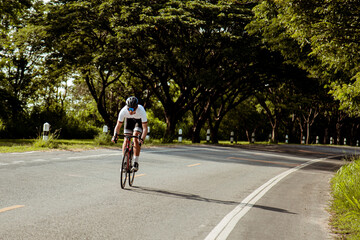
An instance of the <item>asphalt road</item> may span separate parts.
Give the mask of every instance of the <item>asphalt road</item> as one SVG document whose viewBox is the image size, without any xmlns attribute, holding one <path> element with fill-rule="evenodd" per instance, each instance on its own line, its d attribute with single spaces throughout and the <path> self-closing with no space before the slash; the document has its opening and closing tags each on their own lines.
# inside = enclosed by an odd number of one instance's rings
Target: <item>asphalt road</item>
<svg viewBox="0 0 360 240">
<path fill-rule="evenodd" d="M 119 184 L 119 171 L 121 152 L 105 149 L 79 152 L 65 151 L 0 154 L 0 239 L 187 239 L 329 239 L 333 238 L 328 224 L 329 216 L 326 210 L 330 199 L 329 190 L 329 180 L 342 163 L 341 156 L 356 154 L 356 148 L 345 148 L 280 145 L 258 146 L 254 145 L 244 148 L 235 148 L 215 146 L 180 146 L 169 148 L 144 148 L 141 153 L 140 168 L 133 186 L 122 191 Z"/>
</svg>

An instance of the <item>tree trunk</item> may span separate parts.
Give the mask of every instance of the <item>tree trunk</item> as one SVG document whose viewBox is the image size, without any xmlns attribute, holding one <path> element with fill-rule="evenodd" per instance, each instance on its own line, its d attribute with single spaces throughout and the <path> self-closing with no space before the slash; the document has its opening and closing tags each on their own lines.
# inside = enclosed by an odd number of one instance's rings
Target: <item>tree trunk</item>
<svg viewBox="0 0 360 240">
<path fill-rule="evenodd" d="M 205 106 L 199 114 L 200 115 L 196 115 L 196 114 L 193 110 L 194 124 L 192 128 L 192 143 L 200 143 L 201 139 L 200 138 L 200 134 L 201 130 L 205 123 L 209 115 L 210 105 L 210 99 L 209 99 Z"/>
<path fill-rule="evenodd" d="M 175 128 L 177 120 L 173 115 L 165 115 L 167 127 L 165 133 L 163 137 L 163 142 L 166 143 L 171 143 L 175 138 Z"/>
<path fill-rule="evenodd" d="M 308 121 L 306 125 L 307 129 L 306 143 L 308 146 L 309 142 L 310 130 L 310 124 Z"/>
<path fill-rule="evenodd" d="M 218 133 L 220 125 L 220 121 L 218 120 L 216 120 L 214 126 L 213 125 L 212 136 L 212 143 L 217 144 L 219 141 L 218 137 Z"/>
<path fill-rule="evenodd" d="M 271 139 L 272 143 L 276 143 L 277 145 L 278 141 L 278 125 L 276 119 L 274 124 L 272 124 L 272 137 Z"/>
</svg>

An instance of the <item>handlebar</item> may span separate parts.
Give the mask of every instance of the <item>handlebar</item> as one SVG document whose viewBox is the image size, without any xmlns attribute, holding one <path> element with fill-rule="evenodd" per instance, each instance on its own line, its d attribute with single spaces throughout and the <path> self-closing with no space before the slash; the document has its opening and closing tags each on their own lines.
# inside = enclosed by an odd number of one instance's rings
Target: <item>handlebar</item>
<svg viewBox="0 0 360 240">
<path fill-rule="evenodd" d="M 138 140 L 142 140 L 141 135 L 136 136 L 134 135 L 128 135 L 120 134 L 116 134 L 117 137 L 124 137 L 128 139 L 130 142 L 131 138 L 138 138 Z M 114 142 L 117 143 L 117 139 L 114 139 Z M 141 143 L 140 144 L 141 146 Z"/>
</svg>

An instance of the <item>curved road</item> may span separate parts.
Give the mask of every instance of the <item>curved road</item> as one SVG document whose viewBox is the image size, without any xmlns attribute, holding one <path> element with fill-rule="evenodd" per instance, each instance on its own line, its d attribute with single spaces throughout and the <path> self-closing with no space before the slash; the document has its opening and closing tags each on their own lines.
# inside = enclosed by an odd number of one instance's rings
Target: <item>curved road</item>
<svg viewBox="0 0 360 240">
<path fill-rule="evenodd" d="M 329 180 L 341 165 L 343 155 L 356 155 L 356 148 L 347 148 L 283 145 L 251 145 L 247 147 L 189 146 L 143 148 L 140 160 L 140 168 L 134 183 L 135 187 L 122 190 L 119 185 L 120 151 L 105 149 L 79 152 L 65 151 L 0 154 L 0 239 L 187 239 L 329 239 L 333 238 L 328 225 L 329 215 L 326 211 L 330 197 L 329 192 Z"/>
</svg>

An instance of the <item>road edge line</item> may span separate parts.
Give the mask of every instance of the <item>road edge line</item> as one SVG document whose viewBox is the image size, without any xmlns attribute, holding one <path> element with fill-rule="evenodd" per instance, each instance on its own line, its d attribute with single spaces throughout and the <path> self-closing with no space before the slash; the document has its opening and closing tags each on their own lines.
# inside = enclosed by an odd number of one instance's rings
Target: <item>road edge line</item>
<svg viewBox="0 0 360 240">
<path fill-rule="evenodd" d="M 313 159 L 297 166 L 277 175 L 258 188 L 249 195 L 237 206 L 221 220 L 218 224 L 207 236 L 204 240 L 225 240 L 230 234 L 242 217 L 245 216 L 248 211 L 253 207 L 255 203 L 259 200 L 274 186 L 284 178 L 292 173 L 297 171 L 303 168 L 315 163 L 327 159 L 325 158 L 319 158 L 317 159 Z"/>
</svg>

